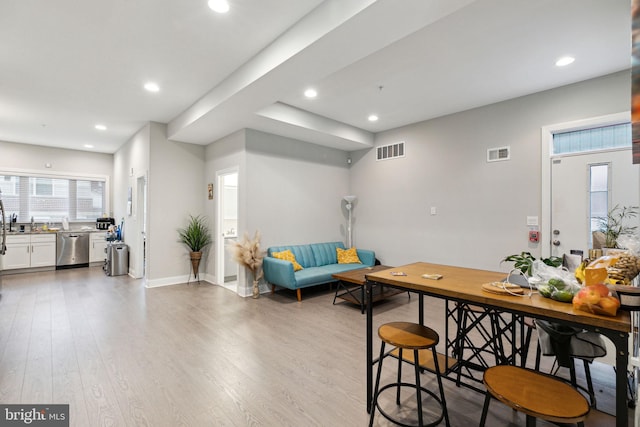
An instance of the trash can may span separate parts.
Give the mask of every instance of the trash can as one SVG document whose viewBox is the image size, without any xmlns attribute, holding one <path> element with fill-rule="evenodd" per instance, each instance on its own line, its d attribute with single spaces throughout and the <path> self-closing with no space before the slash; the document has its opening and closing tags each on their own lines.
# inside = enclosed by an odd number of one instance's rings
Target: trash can
<svg viewBox="0 0 640 427">
<path fill-rule="evenodd" d="M 105 266 L 105 273 L 109 276 L 115 276 L 128 274 L 129 260 L 128 245 L 121 243 L 111 243 L 106 247 L 107 255 Z"/>
</svg>

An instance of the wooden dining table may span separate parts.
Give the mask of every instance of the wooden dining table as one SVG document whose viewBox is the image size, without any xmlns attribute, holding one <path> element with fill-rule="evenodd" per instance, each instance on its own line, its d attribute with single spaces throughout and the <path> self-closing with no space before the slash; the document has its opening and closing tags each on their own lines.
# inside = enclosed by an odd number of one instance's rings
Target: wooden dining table
<svg viewBox="0 0 640 427">
<path fill-rule="evenodd" d="M 380 284 L 419 294 L 418 322 L 424 325 L 424 297 L 429 296 L 459 303 L 474 305 L 516 315 L 551 321 L 600 333 L 610 339 L 616 348 L 616 427 L 628 426 L 627 387 L 627 373 L 629 358 L 628 342 L 631 329 L 631 320 L 629 311 L 619 310 L 615 317 L 597 315 L 573 309 L 572 305 L 545 298 L 535 292 L 529 296 L 527 291 L 524 296 L 502 295 L 488 292 L 482 289 L 482 284 L 502 281 L 507 277 L 505 273 L 422 262 L 414 263 L 367 274 L 365 288 L 366 319 L 367 407 L 367 412 L 371 411 L 373 384 L 373 366 L 377 362 L 373 357 L 373 305 L 371 301 L 371 288 Z M 424 275 L 442 275 L 440 279 L 424 278 Z"/>
</svg>

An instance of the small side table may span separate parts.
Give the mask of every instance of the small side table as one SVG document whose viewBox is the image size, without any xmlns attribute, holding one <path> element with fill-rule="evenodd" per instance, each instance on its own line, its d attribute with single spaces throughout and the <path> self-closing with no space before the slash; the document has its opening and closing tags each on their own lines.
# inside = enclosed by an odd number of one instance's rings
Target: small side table
<svg viewBox="0 0 640 427">
<path fill-rule="evenodd" d="M 392 268 L 392 267 L 381 265 L 377 265 L 372 267 L 366 267 L 341 273 L 332 274 L 332 277 L 338 280 L 336 291 L 333 302 L 334 306 L 337 298 L 347 301 L 360 306 L 362 315 L 364 314 L 365 306 L 365 275 L 375 272 Z M 376 302 L 397 294 L 405 292 L 405 291 L 377 284 L 372 287 L 372 302 Z"/>
</svg>

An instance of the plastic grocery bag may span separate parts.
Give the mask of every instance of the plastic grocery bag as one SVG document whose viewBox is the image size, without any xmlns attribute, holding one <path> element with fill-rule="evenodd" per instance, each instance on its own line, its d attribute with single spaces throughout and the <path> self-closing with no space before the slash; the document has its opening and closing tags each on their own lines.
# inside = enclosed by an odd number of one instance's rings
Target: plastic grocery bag
<svg viewBox="0 0 640 427">
<path fill-rule="evenodd" d="M 532 274 L 538 282 L 547 282 L 551 279 L 558 278 L 564 281 L 566 284 L 579 285 L 575 277 L 574 273 L 561 266 L 557 267 L 550 266 L 539 260 L 534 260 L 532 268 Z"/>
<path fill-rule="evenodd" d="M 573 295 L 579 291 L 580 287 L 573 273 L 562 267 L 556 267 L 550 266 L 539 260 L 535 260 L 532 265 L 532 270 L 533 276 L 531 282 L 535 283 L 539 293 L 544 297 L 550 298 L 559 301 L 569 303 L 573 300 Z"/>
</svg>

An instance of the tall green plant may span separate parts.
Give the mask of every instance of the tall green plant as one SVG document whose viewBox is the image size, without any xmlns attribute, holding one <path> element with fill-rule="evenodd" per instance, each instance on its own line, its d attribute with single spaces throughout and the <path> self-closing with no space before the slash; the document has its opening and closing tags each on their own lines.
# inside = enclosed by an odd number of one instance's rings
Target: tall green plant
<svg viewBox="0 0 640 427">
<path fill-rule="evenodd" d="M 630 206 L 630 207 L 617 205 L 609 211 L 606 217 L 598 218 L 600 229 L 605 235 L 605 246 L 608 248 L 619 248 L 617 240 L 620 236 L 633 234 L 638 227 L 626 225 L 627 219 L 638 217 L 638 206 Z"/>
<path fill-rule="evenodd" d="M 194 216 L 190 215 L 190 219 L 187 227 L 179 229 L 178 230 L 180 241 L 186 245 L 192 252 L 199 252 L 208 245 L 212 243 L 212 238 L 205 218 L 201 216 Z"/>
</svg>

